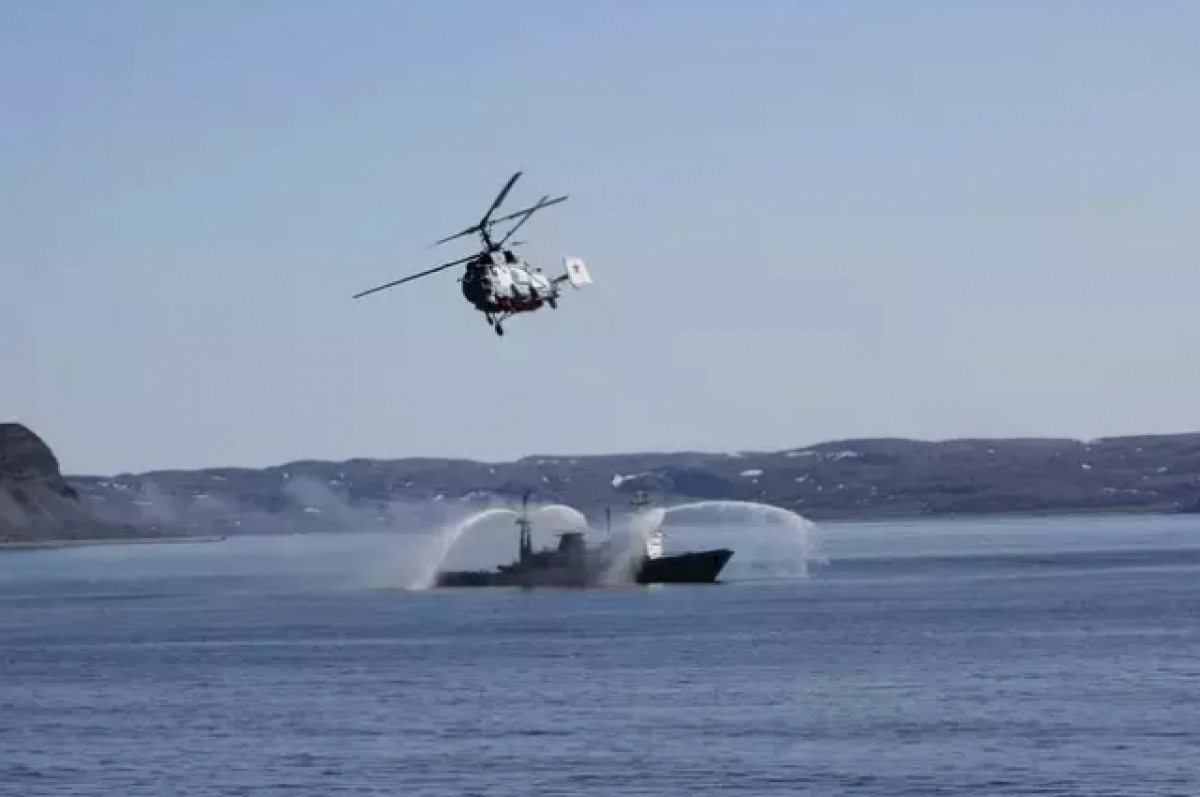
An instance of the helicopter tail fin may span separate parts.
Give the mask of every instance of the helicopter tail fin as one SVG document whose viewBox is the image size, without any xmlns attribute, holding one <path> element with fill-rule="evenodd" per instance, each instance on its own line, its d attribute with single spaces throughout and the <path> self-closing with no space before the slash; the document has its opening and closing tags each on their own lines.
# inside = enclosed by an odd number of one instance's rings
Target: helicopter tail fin
<svg viewBox="0 0 1200 797">
<path fill-rule="evenodd" d="M 572 286 L 578 289 L 585 285 L 592 283 L 592 279 L 585 263 L 581 258 L 564 257 L 564 265 L 565 273 L 564 278 L 570 282 Z"/>
</svg>

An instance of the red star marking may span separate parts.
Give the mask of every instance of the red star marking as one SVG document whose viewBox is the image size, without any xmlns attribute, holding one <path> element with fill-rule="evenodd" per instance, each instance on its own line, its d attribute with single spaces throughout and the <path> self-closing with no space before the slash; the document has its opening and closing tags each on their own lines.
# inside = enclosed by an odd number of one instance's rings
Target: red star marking
<svg viewBox="0 0 1200 797">
<path fill-rule="evenodd" d="M 573 265 L 574 272 L 578 274 L 580 270 L 580 267 L 578 263 L 574 264 Z"/>
</svg>

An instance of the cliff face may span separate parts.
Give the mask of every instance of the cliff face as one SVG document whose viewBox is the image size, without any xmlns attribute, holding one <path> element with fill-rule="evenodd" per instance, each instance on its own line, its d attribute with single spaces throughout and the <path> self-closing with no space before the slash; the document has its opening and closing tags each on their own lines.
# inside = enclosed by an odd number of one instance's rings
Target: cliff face
<svg viewBox="0 0 1200 797">
<path fill-rule="evenodd" d="M 63 480 L 57 458 L 47 444 L 29 428 L 19 423 L 0 423 L 0 481 L 8 483 L 55 483 L 69 497 L 73 497 L 73 491 Z"/>
<path fill-rule="evenodd" d="M 23 542 L 117 535 L 119 529 L 94 523 L 75 489 L 67 483 L 61 473 L 58 461 L 50 447 L 35 433 L 26 426 L 16 423 L 2 423 L 0 427 L 0 543 Z"/>
</svg>

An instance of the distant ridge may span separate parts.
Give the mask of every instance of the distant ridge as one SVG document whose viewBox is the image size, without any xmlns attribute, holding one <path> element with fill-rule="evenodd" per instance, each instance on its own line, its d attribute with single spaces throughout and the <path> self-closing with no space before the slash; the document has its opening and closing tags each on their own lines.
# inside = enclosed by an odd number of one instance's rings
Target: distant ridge
<svg viewBox="0 0 1200 797">
<path fill-rule="evenodd" d="M 977 438 L 936 441 L 884 438 L 841 440 L 779 451 L 639 453 L 580 456 L 529 456 L 506 463 L 447 458 L 353 459 L 342 462 L 298 461 L 265 468 L 217 468 L 69 478 L 85 503 L 107 517 L 144 518 L 147 512 L 164 520 L 237 529 L 334 529 L 393 522 L 399 512 L 421 515 L 514 500 L 530 488 L 538 500 L 568 503 L 596 516 L 606 506 L 624 506 L 634 491 L 648 490 L 658 502 L 697 499 L 753 500 L 786 507 L 813 519 L 893 518 L 989 514 L 1133 512 L 1168 513 L 1200 511 L 1200 432 L 1111 437 L 1087 441 L 1059 438 Z"/>
</svg>

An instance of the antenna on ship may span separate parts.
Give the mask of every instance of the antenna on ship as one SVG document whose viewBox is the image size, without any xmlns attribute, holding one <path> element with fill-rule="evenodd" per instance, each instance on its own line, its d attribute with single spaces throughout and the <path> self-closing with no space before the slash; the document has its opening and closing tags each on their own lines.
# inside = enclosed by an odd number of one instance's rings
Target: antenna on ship
<svg viewBox="0 0 1200 797">
<path fill-rule="evenodd" d="M 611 506 L 606 506 L 605 510 L 606 524 L 606 533 L 607 537 L 610 542 L 612 537 L 611 532 Z"/>
<path fill-rule="evenodd" d="M 528 510 L 528 503 L 531 491 L 526 489 L 522 499 L 522 511 L 516 521 L 519 531 L 519 560 L 524 562 L 532 553 L 532 539 L 531 532 L 532 524 L 529 519 Z"/>
</svg>

